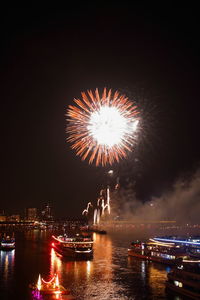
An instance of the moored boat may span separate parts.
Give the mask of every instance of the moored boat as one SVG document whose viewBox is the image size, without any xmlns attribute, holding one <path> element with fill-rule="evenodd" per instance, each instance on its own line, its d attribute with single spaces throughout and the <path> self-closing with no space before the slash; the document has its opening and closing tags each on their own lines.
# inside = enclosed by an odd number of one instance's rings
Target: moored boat
<svg viewBox="0 0 200 300">
<path fill-rule="evenodd" d="M 12 237 L 8 235 L 4 235 L 4 238 L 3 236 L 0 242 L 0 249 L 3 250 L 11 250 L 15 249 L 15 239 L 14 234 Z"/>
<path fill-rule="evenodd" d="M 200 259 L 200 238 L 199 236 L 183 237 L 172 236 L 168 236 L 166 237 L 155 237 L 154 240 L 158 242 L 165 243 L 172 243 L 177 246 L 179 245 L 180 246 L 183 248 L 184 247 L 186 254 L 192 258 L 196 258 Z"/>
<path fill-rule="evenodd" d="M 182 295 L 188 298 L 185 299 L 200 299 L 200 261 L 198 260 L 184 260 L 181 264 L 174 268 L 167 274 L 166 291 L 169 292 Z"/>
<path fill-rule="evenodd" d="M 181 261 L 183 260 L 181 259 L 186 259 L 188 256 L 184 248 L 178 245 L 178 246 L 173 243 L 169 243 L 159 242 L 152 239 L 148 240 L 150 241 L 144 242 L 138 241 L 132 242 L 130 247 L 128 249 L 128 255 L 131 256 L 140 258 L 170 265 L 174 265 Z"/>
<path fill-rule="evenodd" d="M 65 235 L 56 236 L 52 236 L 53 240 L 51 245 L 56 251 L 64 256 L 65 256 L 77 259 L 88 259 L 93 257 L 93 241 L 91 237 L 89 236 L 83 236 L 78 234 L 78 235 L 71 237 L 69 237 Z"/>
</svg>

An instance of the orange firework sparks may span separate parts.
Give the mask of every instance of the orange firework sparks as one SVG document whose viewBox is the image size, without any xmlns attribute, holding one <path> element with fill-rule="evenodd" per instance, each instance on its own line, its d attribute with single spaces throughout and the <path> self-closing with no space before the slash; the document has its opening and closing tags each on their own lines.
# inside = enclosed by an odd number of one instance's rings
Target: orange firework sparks
<svg viewBox="0 0 200 300">
<path fill-rule="evenodd" d="M 82 160 L 88 159 L 90 163 L 96 162 L 96 166 L 100 165 L 104 166 L 108 164 L 112 165 L 115 162 L 127 156 L 127 152 L 132 150 L 136 137 L 136 132 L 139 119 L 138 118 L 138 111 L 136 105 L 125 96 L 121 95 L 117 91 L 112 95 L 111 89 L 107 91 L 105 87 L 101 97 L 97 88 L 94 93 L 92 91 L 82 92 L 82 99 L 73 99 L 77 106 L 70 105 L 67 111 L 68 125 L 66 130 L 69 135 L 67 141 L 71 143 L 71 148 L 75 150 L 77 155 L 81 156 Z"/>
</svg>

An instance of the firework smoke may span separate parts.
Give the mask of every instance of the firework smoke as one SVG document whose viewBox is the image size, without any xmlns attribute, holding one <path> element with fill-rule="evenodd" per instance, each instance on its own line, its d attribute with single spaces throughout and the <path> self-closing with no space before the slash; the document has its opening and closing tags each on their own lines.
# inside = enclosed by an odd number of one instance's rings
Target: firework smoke
<svg viewBox="0 0 200 300">
<path fill-rule="evenodd" d="M 151 197 L 150 201 L 143 203 L 137 198 L 134 192 L 134 188 L 132 186 L 124 188 L 122 188 L 112 195 L 113 199 L 112 198 L 113 202 L 117 203 L 119 207 L 115 212 L 123 219 L 135 221 L 139 221 L 146 220 L 146 221 L 173 220 L 177 221 L 179 223 L 184 223 L 188 222 L 195 223 L 195 222 L 199 223 L 200 205 L 200 168 L 193 175 L 181 177 L 175 181 L 171 188 L 163 192 L 163 194 L 159 197 Z"/>
</svg>

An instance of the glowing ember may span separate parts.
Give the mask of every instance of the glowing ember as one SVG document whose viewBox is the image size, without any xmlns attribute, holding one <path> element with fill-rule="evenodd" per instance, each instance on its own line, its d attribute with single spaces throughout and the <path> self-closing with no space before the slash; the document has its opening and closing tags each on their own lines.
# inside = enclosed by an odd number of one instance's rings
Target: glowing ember
<svg viewBox="0 0 200 300">
<path fill-rule="evenodd" d="M 83 161 L 84 160 L 89 157 L 89 163 L 96 162 L 96 165 L 101 165 L 112 164 L 122 158 L 126 157 L 128 151 L 132 151 L 133 146 L 136 138 L 136 134 L 137 126 L 139 121 L 137 116 L 138 114 L 137 107 L 128 98 L 123 95 L 120 96 L 117 90 L 112 97 L 111 90 L 107 91 L 104 89 L 102 96 L 99 95 L 98 89 L 96 89 L 94 95 L 91 90 L 86 93 L 82 93 L 82 100 L 76 99 L 74 100 L 77 106 L 69 106 L 67 113 L 69 123 L 67 127 L 67 131 L 69 135 L 68 141 L 72 144 L 71 148 L 76 150 L 77 155 L 81 156 Z"/>
</svg>

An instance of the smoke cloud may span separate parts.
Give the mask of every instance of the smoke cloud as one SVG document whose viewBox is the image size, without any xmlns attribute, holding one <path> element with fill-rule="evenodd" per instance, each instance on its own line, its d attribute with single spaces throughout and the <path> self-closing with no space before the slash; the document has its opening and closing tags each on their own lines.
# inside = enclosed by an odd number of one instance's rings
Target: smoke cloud
<svg viewBox="0 0 200 300">
<path fill-rule="evenodd" d="M 123 219 L 127 219 L 136 221 L 141 220 L 147 221 L 170 220 L 174 220 L 180 223 L 198 223 L 200 214 L 200 168 L 193 175 L 187 176 L 183 176 L 178 179 L 169 190 L 164 192 L 160 197 L 152 197 L 150 202 L 142 203 L 136 197 L 133 186 L 130 186 L 126 188 L 122 188 L 115 192 L 113 192 L 113 208 L 116 215 Z"/>
</svg>

